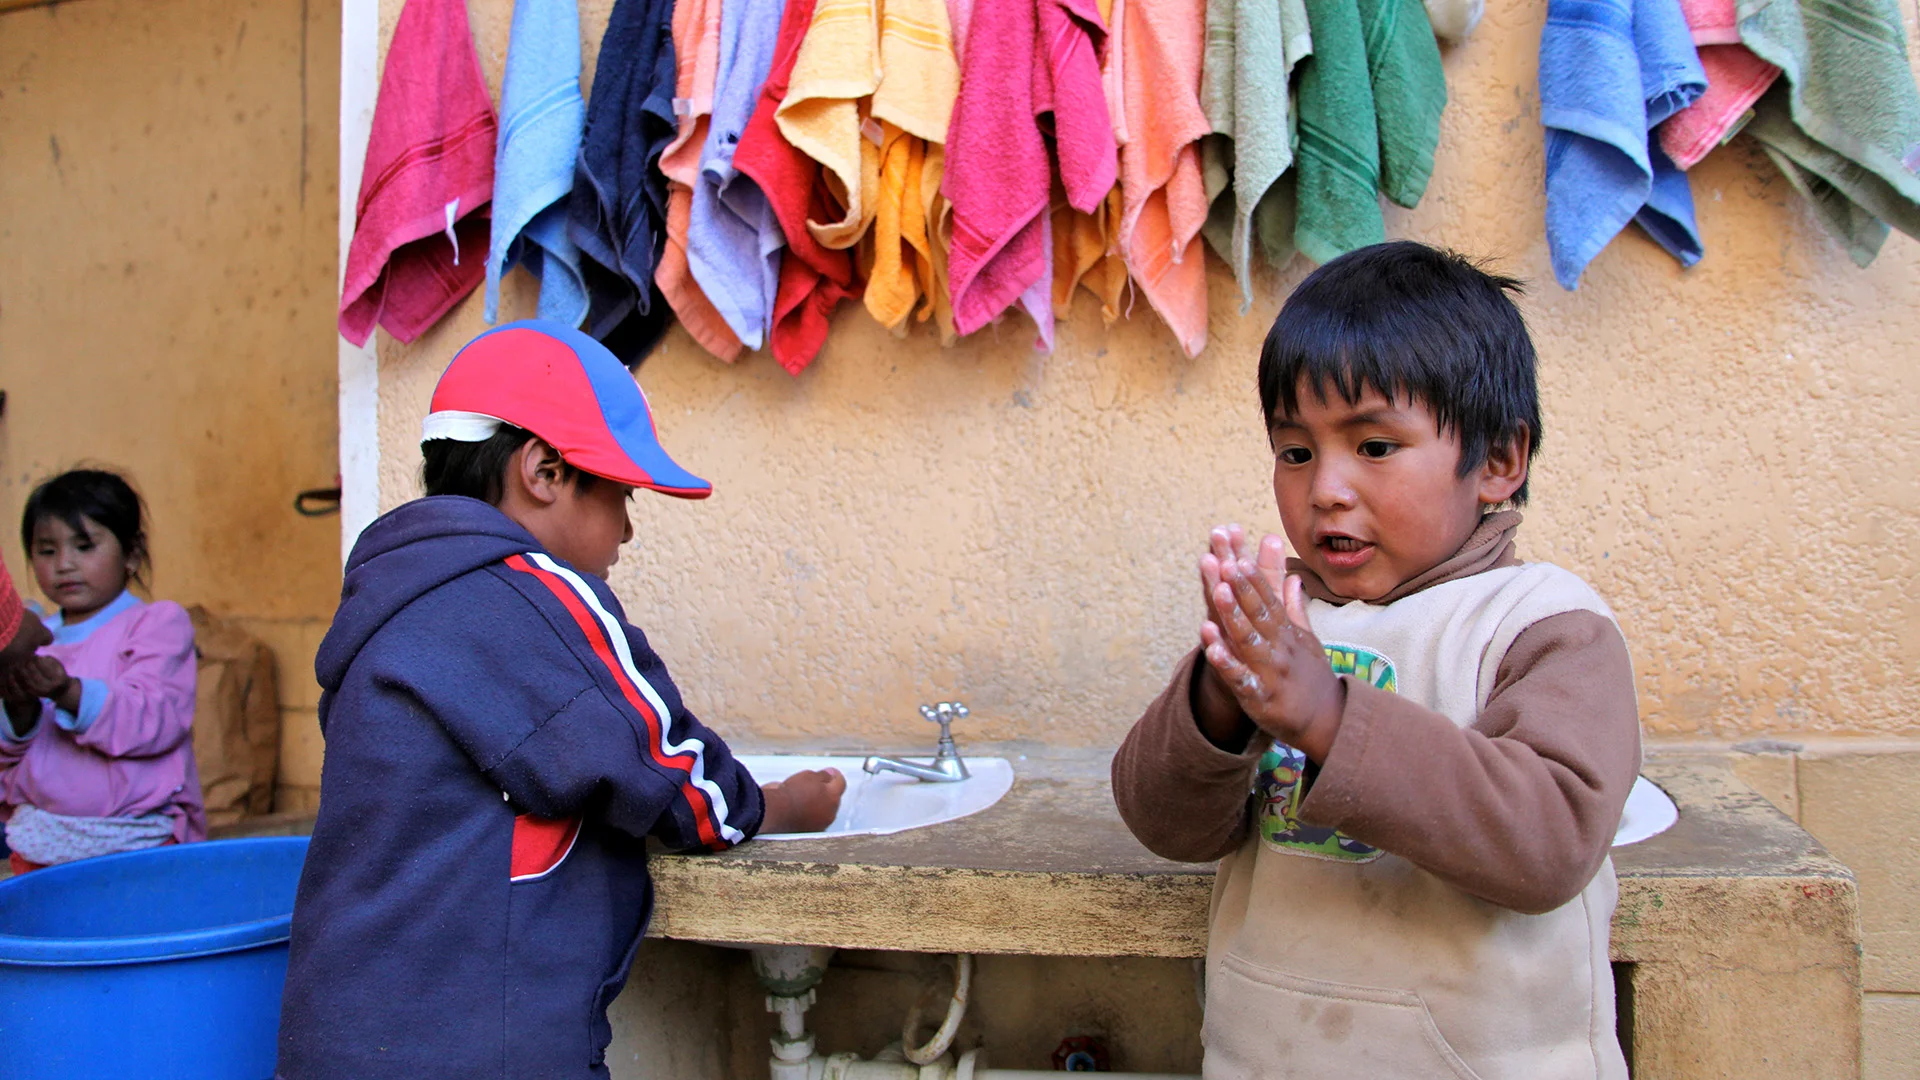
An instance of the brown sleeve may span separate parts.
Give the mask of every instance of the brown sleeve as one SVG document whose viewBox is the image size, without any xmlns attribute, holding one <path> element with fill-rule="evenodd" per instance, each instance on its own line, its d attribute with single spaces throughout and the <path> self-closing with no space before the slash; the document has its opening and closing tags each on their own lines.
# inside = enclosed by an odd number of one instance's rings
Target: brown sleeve
<svg viewBox="0 0 1920 1080">
<path fill-rule="evenodd" d="M 1574 611 L 1546 618 L 1518 635 L 1497 669 L 1495 686 L 1478 720 L 1463 730 L 1439 713 L 1349 679 L 1347 705 L 1331 751 L 1298 814 L 1303 822 L 1339 829 L 1355 839 L 1400 855 L 1462 889 L 1494 904 L 1526 913 L 1548 912 L 1580 894 L 1606 856 L 1640 762 L 1639 724 L 1630 657 L 1615 624 L 1594 612 Z"/>
<path fill-rule="evenodd" d="M 1251 782 L 1255 765 L 1270 743 L 1263 735 L 1256 735 L 1242 753 L 1233 753 L 1216 746 L 1199 729 L 1191 704 L 1192 683 L 1201 654 L 1197 648 L 1177 666 L 1168 686 L 1132 728 L 1113 758 L 1111 777 L 1113 795 L 1122 818 L 1137 839 L 1153 853 L 1176 861 L 1201 862 L 1218 859 L 1238 848 L 1249 824 Z"/>
</svg>

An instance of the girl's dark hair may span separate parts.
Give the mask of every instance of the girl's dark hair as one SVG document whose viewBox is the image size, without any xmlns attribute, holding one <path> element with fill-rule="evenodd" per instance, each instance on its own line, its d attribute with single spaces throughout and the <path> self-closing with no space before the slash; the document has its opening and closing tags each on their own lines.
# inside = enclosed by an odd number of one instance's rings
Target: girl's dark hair
<svg viewBox="0 0 1920 1080">
<path fill-rule="evenodd" d="M 31 553 L 36 525 L 49 518 L 59 519 L 76 532 L 85 533 L 84 519 L 89 519 L 113 534 L 133 568 L 131 578 L 145 588 L 145 572 L 150 566 L 143 499 L 120 474 L 100 469 L 74 469 L 42 482 L 30 494 L 23 509 L 21 532 L 23 546 Z"/>
<path fill-rule="evenodd" d="M 1460 476 L 1483 464 L 1490 450 L 1524 433 L 1529 437 L 1529 461 L 1542 444 L 1542 428 L 1535 374 L 1536 354 L 1523 318 L 1512 298 L 1525 290 L 1519 280 L 1488 273 L 1460 255 L 1408 240 L 1366 247 L 1331 260 L 1310 274 L 1285 302 L 1263 345 L 1257 378 L 1267 427 L 1298 412 L 1298 391 L 1304 381 L 1323 401 L 1331 389 L 1352 405 L 1369 386 L 1392 400 L 1411 399 L 1431 409 L 1442 431 L 1453 431 L 1461 442 Z M 1524 505 L 1528 488 L 1524 481 L 1511 500 Z"/>
<path fill-rule="evenodd" d="M 503 423 L 488 439 L 480 442 L 468 442 L 450 439 L 433 439 L 422 443 L 422 476 L 427 496 L 458 495 L 477 499 L 498 506 L 504 496 L 506 470 L 513 455 L 534 436 L 529 430 Z M 589 490 L 597 478 L 562 461 L 562 477 L 582 492 Z"/>
</svg>

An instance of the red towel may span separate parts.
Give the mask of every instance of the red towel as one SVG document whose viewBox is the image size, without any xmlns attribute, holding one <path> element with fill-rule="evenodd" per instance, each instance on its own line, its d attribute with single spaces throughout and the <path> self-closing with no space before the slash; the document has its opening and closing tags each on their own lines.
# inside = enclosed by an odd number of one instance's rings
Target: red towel
<svg viewBox="0 0 1920 1080">
<path fill-rule="evenodd" d="M 1044 140 L 1036 121 L 1034 82 L 1047 73 L 1036 68 L 1037 12 L 1034 0 L 976 4 L 967 36 L 972 47 L 962 56 L 960 91 L 950 123 L 942 192 L 953 206 L 949 275 L 956 328 L 961 335 L 971 334 L 997 317 L 1047 274 L 1051 168 Z"/>
<path fill-rule="evenodd" d="M 789 245 L 788 255 L 782 260 L 769 345 L 777 362 L 796 376 L 811 363 L 825 343 L 830 316 L 841 300 L 858 297 L 851 251 L 829 249 L 820 244 L 807 227 L 808 216 L 820 221 L 838 221 L 845 209 L 830 207 L 818 163 L 790 144 L 780 132 L 774 116 L 786 93 L 799 50 L 813 16 L 815 0 L 789 0 L 784 10 L 774 60 L 757 105 L 734 153 L 733 166 L 758 185 L 770 203 Z"/>
<path fill-rule="evenodd" d="M 1034 102 L 1038 111 L 1050 111 L 1061 178 L 1070 205 L 1084 213 L 1092 213 L 1101 206 L 1117 181 L 1117 147 L 1103 85 L 1099 59 L 1108 31 L 1093 0 L 1040 0 L 1038 14 L 1041 47 L 1051 79 L 1035 81 L 1036 99 L 1045 91 L 1046 99 Z"/>
<path fill-rule="evenodd" d="M 377 322 L 403 343 L 415 339 L 485 279 L 490 225 L 485 209 L 491 201 L 497 122 L 470 33 L 464 0 L 407 0 L 398 21 L 384 67 L 357 203 L 355 232 L 348 252 L 339 317 L 339 332 L 352 343 L 363 346 Z"/>
<path fill-rule="evenodd" d="M 1758 57 L 1740 42 L 1735 0 L 1682 0 L 1682 7 L 1708 81 L 1707 91 L 1690 106 L 1675 114 L 1662 125 L 1659 132 L 1661 147 L 1681 170 L 1689 169 L 1738 130 L 1752 107 L 1780 74 L 1780 69 Z"/>
</svg>

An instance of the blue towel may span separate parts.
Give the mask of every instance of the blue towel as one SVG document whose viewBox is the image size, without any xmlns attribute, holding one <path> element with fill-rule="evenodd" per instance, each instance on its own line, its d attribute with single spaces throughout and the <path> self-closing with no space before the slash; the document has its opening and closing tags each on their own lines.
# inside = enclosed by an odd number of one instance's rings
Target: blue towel
<svg viewBox="0 0 1920 1080">
<path fill-rule="evenodd" d="M 538 315 L 576 327 L 587 317 L 587 295 L 580 274 L 578 249 L 567 235 L 567 201 L 585 120 L 585 105 L 580 89 L 581 55 L 576 0 L 516 0 L 502 91 L 500 134 L 496 152 L 491 241 L 485 288 L 485 319 L 490 323 L 497 321 L 500 279 L 515 265 L 522 265 L 541 282 Z"/>
<path fill-rule="evenodd" d="M 1701 96 L 1707 84 L 1679 0 L 1550 0 L 1542 38 L 1539 81 L 1546 138 L 1546 227 L 1554 274 L 1564 288 L 1573 289 L 1586 266 L 1629 221 L 1634 221 L 1686 267 L 1698 262 L 1702 254 L 1688 181 L 1649 136 L 1651 129 Z"/>
<path fill-rule="evenodd" d="M 671 320 L 671 306 L 657 295 L 652 277 L 666 240 L 666 180 L 657 167 L 659 155 L 678 129 L 672 107 L 676 71 L 670 31 L 672 0 L 616 0 L 603 39 L 569 203 L 568 235 L 579 248 L 589 307 L 585 329 L 630 366 L 639 362 L 659 342 Z"/>
<path fill-rule="evenodd" d="M 732 157 L 756 105 L 773 60 L 783 8 L 782 0 L 729 0 L 723 5 L 712 112 L 701 156 L 701 172 L 693 185 L 686 253 L 694 279 L 745 348 L 762 349 L 771 325 L 784 233 L 767 199 L 754 180 L 735 171 Z"/>
</svg>

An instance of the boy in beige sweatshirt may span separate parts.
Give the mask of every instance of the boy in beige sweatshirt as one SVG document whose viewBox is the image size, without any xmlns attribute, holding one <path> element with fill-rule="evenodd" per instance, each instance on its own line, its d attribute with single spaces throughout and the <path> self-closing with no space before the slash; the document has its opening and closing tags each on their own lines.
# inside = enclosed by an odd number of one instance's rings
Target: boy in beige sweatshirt
<svg viewBox="0 0 1920 1080">
<path fill-rule="evenodd" d="M 1200 640 L 1128 735 L 1113 761 L 1113 789 L 1122 817 L 1145 846 L 1170 859 L 1220 862 L 1213 896 L 1207 966 L 1204 1075 L 1211 1080 L 1281 1077 L 1479 1077 L 1488 1080 L 1624 1079 L 1607 945 L 1617 888 L 1608 850 L 1641 756 L 1629 650 L 1606 604 L 1578 576 L 1549 564 L 1520 562 L 1513 543 L 1541 430 L 1531 340 L 1510 297 L 1519 284 L 1417 243 L 1399 242 L 1358 250 L 1315 270 L 1286 302 L 1262 350 L 1258 383 L 1275 457 L 1274 489 L 1293 559 L 1277 536 L 1250 543 L 1238 526 L 1214 529 L 1199 567 L 1208 610 Z"/>
</svg>

